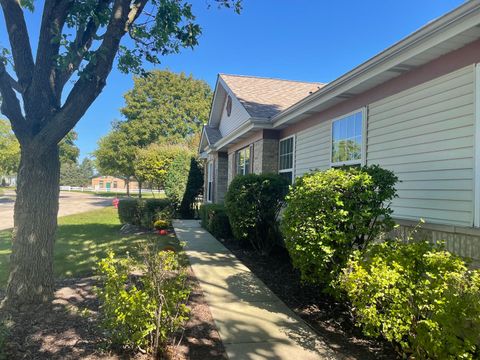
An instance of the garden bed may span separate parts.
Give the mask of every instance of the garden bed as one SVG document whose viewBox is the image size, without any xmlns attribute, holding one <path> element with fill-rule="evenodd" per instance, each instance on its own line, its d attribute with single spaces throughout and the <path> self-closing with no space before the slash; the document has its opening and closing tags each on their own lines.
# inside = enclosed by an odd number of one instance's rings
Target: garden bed
<svg viewBox="0 0 480 360">
<path fill-rule="evenodd" d="M 359 328 L 354 325 L 353 318 L 348 307 L 344 304 L 321 292 L 318 288 L 311 286 L 303 286 L 300 281 L 300 275 L 291 265 L 289 256 L 285 249 L 277 248 L 270 257 L 261 256 L 251 249 L 240 247 L 236 241 L 223 241 L 224 245 L 257 276 L 288 306 L 301 317 L 324 339 L 333 347 L 343 353 L 359 359 L 394 359 L 399 358 L 390 344 L 381 340 L 369 339 L 363 336 Z"/>
<path fill-rule="evenodd" d="M 50 304 L 39 306 L 28 311 L 4 314 L 12 326 L 7 334 L 0 358 L 13 359 L 77 359 L 106 360 L 133 359 L 138 360 L 151 359 L 141 352 L 127 353 L 117 350 L 108 349 L 107 342 L 98 325 L 98 314 L 99 302 L 94 291 L 94 286 L 99 284 L 95 277 L 84 278 L 74 278 L 58 281 L 54 300 Z M 168 349 L 169 355 L 168 359 L 183 360 L 226 359 L 225 352 L 211 315 L 197 281 L 193 276 L 193 272 L 189 269 L 189 281 L 192 287 L 192 291 L 188 305 L 191 310 L 190 319 L 187 323 L 181 343 L 178 347 Z"/>
</svg>

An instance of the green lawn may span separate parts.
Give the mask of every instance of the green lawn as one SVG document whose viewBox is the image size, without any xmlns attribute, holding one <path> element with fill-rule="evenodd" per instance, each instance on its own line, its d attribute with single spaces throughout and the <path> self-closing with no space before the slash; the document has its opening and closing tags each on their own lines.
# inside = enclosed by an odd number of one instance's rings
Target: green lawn
<svg viewBox="0 0 480 360">
<path fill-rule="evenodd" d="M 84 213 L 59 218 L 59 227 L 55 247 L 54 267 L 56 276 L 60 278 L 81 276 L 92 273 L 97 261 L 104 256 L 107 250 L 111 249 L 120 255 L 128 251 L 133 255 L 140 245 L 148 240 L 158 242 L 160 246 L 167 245 L 176 246 L 177 242 L 173 236 L 143 235 L 123 235 L 119 233 L 120 226 L 116 209 L 110 207 L 102 209 Z M 0 287 L 4 287 L 8 277 L 8 265 L 11 243 L 11 231 L 0 231 Z"/>
</svg>

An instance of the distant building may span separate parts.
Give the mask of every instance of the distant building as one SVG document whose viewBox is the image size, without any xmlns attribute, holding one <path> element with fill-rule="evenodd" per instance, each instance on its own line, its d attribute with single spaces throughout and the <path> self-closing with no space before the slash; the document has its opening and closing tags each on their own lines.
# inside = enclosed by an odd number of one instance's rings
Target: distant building
<svg viewBox="0 0 480 360">
<path fill-rule="evenodd" d="M 92 178 L 91 179 L 91 186 L 96 190 L 105 189 L 113 191 L 126 191 L 127 187 L 127 183 L 126 183 L 125 179 L 115 177 L 111 176 L 97 176 Z M 130 190 L 138 190 L 138 182 L 134 181 L 129 181 Z"/>
</svg>

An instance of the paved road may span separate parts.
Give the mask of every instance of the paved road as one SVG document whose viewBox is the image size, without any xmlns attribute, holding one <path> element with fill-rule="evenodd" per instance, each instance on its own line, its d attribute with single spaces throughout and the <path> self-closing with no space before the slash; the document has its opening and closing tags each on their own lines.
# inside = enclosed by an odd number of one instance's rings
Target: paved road
<svg viewBox="0 0 480 360">
<path fill-rule="evenodd" d="M 93 195 L 74 192 L 60 192 L 60 201 L 59 216 L 63 216 L 92 210 L 111 205 L 112 199 L 110 198 L 103 198 Z M 15 191 L 6 191 L 4 196 L 0 196 L 0 230 L 8 229 L 13 227 L 13 211 L 15 199 Z"/>
</svg>

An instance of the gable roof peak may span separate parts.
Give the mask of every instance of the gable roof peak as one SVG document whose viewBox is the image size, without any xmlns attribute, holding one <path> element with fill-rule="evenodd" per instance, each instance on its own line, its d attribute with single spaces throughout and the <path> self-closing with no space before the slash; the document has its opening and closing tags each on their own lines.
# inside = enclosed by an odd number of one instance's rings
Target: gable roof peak
<svg viewBox="0 0 480 360">
<path fill-rule="evenodd" d="M 268 119 L 274 116 L 308 96 L 322 88 L 326 84 L 315 82 L 305 82 L 253 76 L 223 74 L 219 74 L 219 77 L 244 107 L 251 117 Z"/>
</svg>

